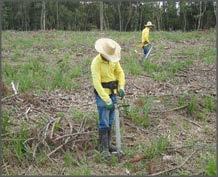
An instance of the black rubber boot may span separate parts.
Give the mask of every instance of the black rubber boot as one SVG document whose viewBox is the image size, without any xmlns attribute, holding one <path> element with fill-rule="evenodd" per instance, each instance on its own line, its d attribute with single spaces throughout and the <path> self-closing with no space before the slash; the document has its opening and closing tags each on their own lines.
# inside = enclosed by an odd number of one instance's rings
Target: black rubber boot
<svg viewBox="0 0 218 177">
<path fill-rule="evenodd" d="M 113 145 L 112 145 L 111 141 L 112 137 L 111 127 L 108 131 L 108 140 L 109 152 L 114 153 L 112 152 L 117 152 L 117 148 Z"/>
<path fill-rule="evenodd" d="M 111 155 L 109 151 L 108 136 L 108 130 L 99 130 L 99 134 L 100 146 L 100 151 L 102 154 L 104 158 L 109 158 Z"/>
</svg>

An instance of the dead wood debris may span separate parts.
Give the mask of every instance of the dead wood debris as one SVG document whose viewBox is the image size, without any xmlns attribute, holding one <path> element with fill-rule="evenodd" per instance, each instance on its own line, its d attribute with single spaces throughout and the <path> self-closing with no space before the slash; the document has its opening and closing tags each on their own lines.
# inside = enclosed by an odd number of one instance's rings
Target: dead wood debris
<svg viewBox="0 0 218 177">
<path fill-rule="evenodd" d="M 82 109 L 82 111 L 96 111 L 96 107 L 92 87 L 90 82 L 83 78 L 82 77 L 81 85 L 82 89 L 78 91 L 67 91 L 57 90 L 50 92 L 45 92 L 41 95 L 22 93 L 13 94 L 13 92 L 4 96 L 1 100 L 5 109 L 12 109 L 16 110 L 10 114 L 12 118 L 16 119 L 13 123 L 15 127 L 19 127 L 21 121 L 27 121 L 30 126 L 28 130 L 30 133 L 28 138 L 24 143 L 25 147 L 30 150 L 33 158 L 35 159 L 39 150 L 44 149 L 46 150 L 48 158 L 55 160 L 53 156 L 61 150 L 65 151 L 69 149 L 77 151 L 81 151 L 85 146 L 91 147 L 87 149 L 94 149 L 92 141 L 95 140 L 97 135 L 96 126 L 92 126 L 87 123 L 88 117 L 84 117 L 80 123 L 74 120 L 70 113 L 71 108 Z M 127 76 L 126 96 L 125 100 L 130 103 L 133 102 L 142 96 L 152 96 L 162 100 L 164 97 L 177 98 L 182 95 L 190 93 L 196 94 L 199 96 L 210 95 L 215 96 L 215 81 L 213 77 L 207 77 L 212 75 L 214 71 L 210 69 L 201 69 L 202 73 L 193 73 L 197 71 L 190 69 L 177 74 L 179 86 L 170 82 L 164 83 L 154 81 L 150 76 L 141 76 L 139 77 Z M 153 128 L 153 133 L 149 130 L 138 126 L 129 120 L 124 122 L 126 127 L 136 130 L 135 133 L 146 136 L 155 133 Z M 171 109 L 167 107 L 157 110 L 151 110 L 150 114 L 161 114 L 163 113 L 181 110 L 187 107 L 187 105 L 176 107 Z M 150 174 L 153 176 L 162 174 L 181 168 L 194 155 L 195 150 L 183 163 L 170 169 Z M 189 122 L 194 125 L 202 128 L 202 126 L 196 121 L 184 118 L 184 120 Z M 137 156 L 130 161 L 134 163 L 144 159 L 144 156 Z M 43 127 L 35 129 L 32 124 L 39 123 L 43 123 Z M 202 85 L 196 84 L 196 74 L 202 76 L 197 79 L 203 79 L 198 81 Z M 7 172 L 8 165 L 6 162 L 4 167 Z M 59 113 L 64 113 L 64 115 L 60 117 Z M 18 130 L 14 130 L 15 135 Z M 26 173 L 32 168 L 31 166 Z M 97 120 L 93 120 L 94 123 Z M 7 136 L 11 136 L 8 133 Z M 25 119 L 22 120 L 23 116 Z"/>
<path fill-rule="evenodd" d="M 175 170 L 180 168 L 186 164 L 186 161 L 187 163 L 189 159 L 193 157 L 192 156 L 198 151 L 196 150 L 190 154 L 190 155 L 183 161 L 184 162 L 179 165 L 169 169 L 155 173 L 149 174 L 149 176 L 156 176 L 167 173 L 168 172 Z"/>
</svg>

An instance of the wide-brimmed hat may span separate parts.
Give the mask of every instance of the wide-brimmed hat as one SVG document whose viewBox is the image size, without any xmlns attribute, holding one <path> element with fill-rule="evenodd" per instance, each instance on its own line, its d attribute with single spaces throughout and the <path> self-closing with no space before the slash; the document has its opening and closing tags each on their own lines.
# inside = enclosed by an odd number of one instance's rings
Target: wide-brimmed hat
<svg viewBox="0 0 218 177">
<path fill-rule="evenodd" d="M 146 27 L 154 27 L 154 25 L 150 22 L 152 21 L 148 21 L 147 24 L 143 25 Z"/>
<path fill-rule="evenodd" d="M 109 38 L 102 38 L 98 39 L 95 43 L 95 48 L 97 51 L 98 52 L 106 59 L 110 61 L 115 62 L 119 61 L 121 57 L 121 48 L 119 44 L 113 40 Z"/>
</svg>

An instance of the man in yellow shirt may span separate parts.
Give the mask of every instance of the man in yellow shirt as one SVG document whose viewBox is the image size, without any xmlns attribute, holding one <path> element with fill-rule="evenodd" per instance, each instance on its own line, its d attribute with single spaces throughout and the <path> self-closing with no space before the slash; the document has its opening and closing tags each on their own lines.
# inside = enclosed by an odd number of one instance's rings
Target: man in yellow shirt
<svg viewBox="0 0 218 177">
<path fill-rule="evenodd" d="M 149 33 L 150 31 L 154 26 L 149 20 L 146 25 L 145 26 L 145 27 L 142 32 L 142 41 L 141 48 L 142 46 L 144 53 L 144 57 L 142 58 L 145 58 L 148 53 L 151 48 L 151 45 L 149 39 Z"/>
<path fill-rule="evenodd" d="M 111 145 L 111 130 L 114 119 L 115 112 L 114 109 L 114 105 L 116 102 L 116 97 L 117 93 L 120 97 L 124 97 L 125 93 L 124 89 L 125 83 L 125 76 L 120 64 L 119 61 L 121 57 L 121 48 L 119 44 L 113 40 L 108 38 L 102 38 L 97 40 L 95 44 L 95 48 L 99 54 L 93 59 L 91 66 L 91 71 L 96 100 L 99 116 L 99 120 L 98 127 L 99 131 L 100 149 L 104 157 L 110 157 L 110 152 L 117 150 Z"/>
</svg>

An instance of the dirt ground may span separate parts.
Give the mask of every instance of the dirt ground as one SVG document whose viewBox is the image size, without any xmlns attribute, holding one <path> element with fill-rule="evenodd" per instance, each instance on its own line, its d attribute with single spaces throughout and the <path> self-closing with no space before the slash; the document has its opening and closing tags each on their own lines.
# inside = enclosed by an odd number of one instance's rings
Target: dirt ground
<svg viewBox="0 0 218 177">
<path fill-rule="evenodd" d="M 11 94 L 6 95 L 2 100 L 4 110 L 10 110 L 10 128 L 13 128 L 13 133 L 3 134 L 3 141 L 10 142 L 11 134 L 19 133 L 22 124 L 27 125 L 28 135 L 24 143 L 29 152 L 25 160 L 17 160 L 16 155 L 10 153 L 10 151 L 5 151 L 5 156 L 3 169 L 6 175 L 12 174 L 27 175 L 37 174 L 40 175 L 50 174 L 69 175 L 79 174 L 106 175 L 133 175 L 137 174 L 152 175 L 164 174 L 173 175 L 205 175 L 204 169 L 205 163 L 202 159 L 206 158 L 207 154 L 213 154 L 215 151 L 216 133 L 216 118 L 215 111 L 203 112 L 203 117 L 198 115 L 204 108 L 204 103 L 202 100 L 207 96 L 215 98 L 216 92 L 215 64 L 208 64 L 199 60 L 194 60 L 193 64 L 187 68 L 177 72 L 172 80 L 162 81 L 155 80 L 148 74 L 134 75 L 126 74 L 126 95 L 124 100 L 120 101 L 120 105 L 129 105 L 126 107 L 140 107 L 142 103 L 140 99 L 146 97 L 152 97 L 152 103 L 148 115 L 150 122 L 148 127 L 142 127 L 134 122 L 125 111 L 123 107 L 119 110 L 122 123 L 123 147 L 126 155 L 120 159 L 109 164 L 105 163 L 98 159 L 99 155 L 96 150 L 98 134 L 96 129 L 97 115 L 92 83 L 89 76 L 81 76 L 76 78 L 80 83 L 80 87 L 72 90 L 66 90 L 58 89 L 51 91 L 44 91 L 39 94 L 29 91 L 15 95 Z M 144 148 L 149 146 L 156 140 L 162 136 L 167 138 L 169 144 L 165 150 L 159 154 L 149 159 L 145 156 Z M 196 112 L 190 113 L 189 101 L 194 95 L 196 99 Z M 198 41 L 191 40 L 177 44 L 183 47 L 190 45 L 199 45 Z M 70 161 L 70 165 L 66 165 L 66 160 L 64 154 L 71 153 L 74 159 Z M 170 50 L 174 47 L 176 42 L 167 42 L 165 51 Z M 185 95 L 186 102 L 182 105 L 178 105 L 179 99 Z M 151 62 L 154 61 L 155 56 L 151 53 Z M 177 57 L 177 60 L 185 60 L 186 58 L 181 58 Z M 78 57 L 83 57 L 78 53 Z M 156 62 L 166 62 L 159 60 Z M 171 55 L 170 51 L 166 54 Z"/>
</svg>

